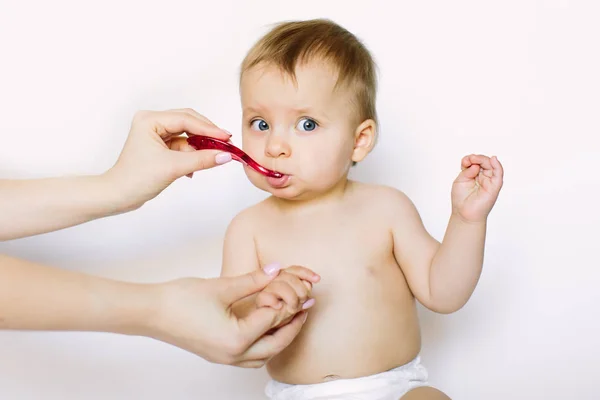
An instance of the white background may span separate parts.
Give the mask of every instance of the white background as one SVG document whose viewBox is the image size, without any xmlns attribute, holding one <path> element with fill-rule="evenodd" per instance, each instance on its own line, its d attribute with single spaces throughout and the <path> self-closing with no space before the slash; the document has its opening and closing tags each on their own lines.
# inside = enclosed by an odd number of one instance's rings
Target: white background
<svg viewBox="0 0 600 400">
<path fill-rule="evenodd" d="M 421 310 L 424 333 L 423 359 L 430 372 L 431 382 L 456 399 L 597 399 L 600 324 L 597 319 L 599 271 L 598 250 L 600 61 L 598 47 L 600 6 L 595 1 L 434 1 L 392 2 L 304 1 L 295 3 L 274 1 L 200 1 L 38 2 L 0 0 L 0 178 L 19 178 L 103 172 L 116 160 L 135 110 L 192 107 L 235 134 L 233 140 L 240 144 L 237 71 L 246 50 L 272 23 L 286 19 L 330 17 L 358 35 L 373 52 L 380 69 L 380 142 L 370 157 L 353 172 L 354 178 L 396 186 L 412 197 L 432 235 L 442 240 L 449 213 L 449 193 L 462 156 L 473 152 L 498 156 L 505 167 L 505 185 L 490 217 L 485 266 L 481 281 L 470 303 L 456 314 L 442 316 Z M 186 275 L 215 276 L 219 271 L 223 230 L 234 213 L 265 196 L 248 183 L 239 164 L 233 163 L 177 182 L 154 201 L 136 212 L 41 236 L 0 243 L 1 252 L 59 266 L 127 280 L 158 281 Z M 33 333 L 1 332 L 0 337 L 0 399 L 260 399 L 267 376 L 264 370 L 247 370 L 213 365 L 175 348 L 148 339 L 86 333 Z"/>
</svg>

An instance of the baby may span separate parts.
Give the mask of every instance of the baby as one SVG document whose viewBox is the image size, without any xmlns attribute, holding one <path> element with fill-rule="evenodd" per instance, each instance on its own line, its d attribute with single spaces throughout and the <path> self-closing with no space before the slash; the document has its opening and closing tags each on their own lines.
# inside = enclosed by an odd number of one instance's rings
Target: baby
<svg viewBox="0 0 600 400">
<path fill-rule="evenodd" d="M 239 275 L 274 262 L 308 267 L 320 276 L 320 282 L 313 287 L 297 269 L 287 269 L 262 292 L 236 305 L 234 312 L 242 315 L 251 307 L 273 307 L 281 310 L 283 324 L 287 323 L 285 303 L 311 298 L 308 320 L 294 342 L 266 364 L 271 379 L 265 390 L 270 399 L 449 399 L 446 395 L 428 385 L 426 369 L 420 363 L 421 342 L 416 300 L 435 313 L 453 313 L 465 305 L 474 290 L 482 269 L 487 218 L 502 187 L 503 169 L 497 158 L 471 154 L 461 160 L 461 171 L 451 187 L 452 212 L 442 244 L 428 234 L 413 203 L 402 192 L 390 187 L 365 184 L 347 179 L 350 168 L 367 156 L 375 144 L 377 133 L 375 65 L 366 47 L 350 32 L 327 19 L 281 23 L 258 41 L 243 60 L 240 78 L 240 90 L 243 113 L 243 149 L 263 166 L 286 174 L 282 179 L 266 178 L 246 167 L 246 174 L 254 185 L 272 195 L 238 214 L 227 229 L 224 247 L 222 276 Z"/>
</svg>

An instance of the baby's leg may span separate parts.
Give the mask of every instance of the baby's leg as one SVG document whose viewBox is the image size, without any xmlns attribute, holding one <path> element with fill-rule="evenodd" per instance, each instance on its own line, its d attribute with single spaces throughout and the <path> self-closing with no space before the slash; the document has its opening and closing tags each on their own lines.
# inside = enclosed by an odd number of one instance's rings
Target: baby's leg
<svg viewBox="0 0 600 400">
<path fill-rule="evenodd" d="M 403 396 L 398 400 L 452 400 L 447 395 L 440 391 L 434 388 L 430 387 L 419 387 L 410 391 Z"/>
</svg>

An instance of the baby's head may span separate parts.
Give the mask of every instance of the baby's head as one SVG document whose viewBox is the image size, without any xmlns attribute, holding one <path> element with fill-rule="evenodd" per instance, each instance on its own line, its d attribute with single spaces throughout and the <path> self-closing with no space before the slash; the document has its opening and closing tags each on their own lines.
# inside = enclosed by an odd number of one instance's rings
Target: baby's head
<svg viewBox="0 0 600 400">
<path fill-rule="evenodd" d="M 263 177 L 246 168 L 247 174 L 254 185 L 280 198 L 293 199 L 311 198 L 327 192 L 344 181 L 351 166 L 364 159 L 374 146 L 376 135 L 376 77 L 375 64 L 369 52 L 354 35 L 330 20 L 318 20 L 287 22 L 278 25 L 258 41 L 250 50 L 242 63 L 240 77 L 240 90 L 243 113 L 243 148 L 255 160 L 266 167 L 286 174 L 285 178 L 279 180 Z"/>
</svg>

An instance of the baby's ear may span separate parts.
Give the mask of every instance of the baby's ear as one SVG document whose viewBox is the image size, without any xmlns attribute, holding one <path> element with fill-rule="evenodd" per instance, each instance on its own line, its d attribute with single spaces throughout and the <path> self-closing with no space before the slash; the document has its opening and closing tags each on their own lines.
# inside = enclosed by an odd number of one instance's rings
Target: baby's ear
<svg viewBox="0 0 600 400">
<path fill-rule="evenodd" d="M 352 160 L 354 163 L 362 161 L 370 152 L 373 148 L 375 144 L 376 134 L 376 125 L 375 121 L 371 119 L 367 119 L 358 126 L 355 131 L 354 150 L 352 154 Z"/>
</svg>

